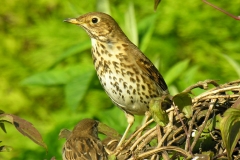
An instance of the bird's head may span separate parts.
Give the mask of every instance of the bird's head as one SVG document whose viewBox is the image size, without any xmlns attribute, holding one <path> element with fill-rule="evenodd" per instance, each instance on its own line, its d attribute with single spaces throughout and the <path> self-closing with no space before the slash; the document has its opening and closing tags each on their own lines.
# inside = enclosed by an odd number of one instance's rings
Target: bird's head
<svg viewBox="0 0 240 160">
<path fill-rule="evenodd" d="M 103 42 L 113 42 L 116 37 L 125 37 L 125 35 L 120 28 L 117 23 L 112 17 L 107 14 L 99 12 L 91 12 L 78 17 L 79 18 L 69 18 L 63 21 L 78 25 L 85 29 L 85 30 L 91 38 L 102 41 Z M 121 34 L 121 36 L 118 35 Z"/>
<path fill-rule="evenodd" d="M 97 125 L 98 127 L 98 121 L 97 121 L 90 119 L 84 119 L 80 121 L 74 128 L 72 132 L 72 136 L 75 135 L 73 136 L 80 137 L 93 137 L 98 138 L 98 130 Z"/>
</svg>

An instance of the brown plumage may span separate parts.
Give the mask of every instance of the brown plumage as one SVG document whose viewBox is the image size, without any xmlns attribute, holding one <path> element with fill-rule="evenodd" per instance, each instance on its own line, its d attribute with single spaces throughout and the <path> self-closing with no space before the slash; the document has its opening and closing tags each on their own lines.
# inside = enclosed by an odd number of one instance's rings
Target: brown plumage
<svg viewBox="0 0 240 160">
<path fill-rule="evenodd" d="M 99 139 L 98 136 L 98 129 L 97 131 L 98 122 L 94 120 L 88 119 L 84 119 L 78 123 L 68 137 L 63 147 L 63 151 L 62 156 L 63 160 L 107 160 L 107 153 L 106 153 L 102 143 Z"/>
<path fill-rule="evenodd" d="M 167 86 L 163 78 L 151 61 L 139 50 L 137 46 L 132 43 L 123 32 L 115 20 L 110 16 L 104 13 L 98 12 L 93 12 L 81 16 L 77 18 L 71 18 L 64 21 L 79 25 L 87 32 L 91 39 L 92 45 L 92 57 L 98 77 L 103 87 L 108 95 L 114 103 L 123 110 L 124 110 L 129 124 L 119 144 L 120 146 L 124 140 L 129 129 L 134 121 L 134 115 L 143 115 L 148 109 L 149 101 L 153 98 L 168 94 Z"/>
</svg>

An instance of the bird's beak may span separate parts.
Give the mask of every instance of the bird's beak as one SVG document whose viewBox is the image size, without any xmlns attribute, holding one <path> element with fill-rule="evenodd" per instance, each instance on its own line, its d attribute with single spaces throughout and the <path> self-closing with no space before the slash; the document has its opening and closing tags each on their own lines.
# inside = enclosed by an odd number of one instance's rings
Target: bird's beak
<svg viewBox="0 0 240 160">
<path fill-rule="evenodd" d="M 69 19 L 65 19 L 64 22 L 66 22 L 79 25 L 81 23 L 75 18 L 67 18 Z"/>
</svg>

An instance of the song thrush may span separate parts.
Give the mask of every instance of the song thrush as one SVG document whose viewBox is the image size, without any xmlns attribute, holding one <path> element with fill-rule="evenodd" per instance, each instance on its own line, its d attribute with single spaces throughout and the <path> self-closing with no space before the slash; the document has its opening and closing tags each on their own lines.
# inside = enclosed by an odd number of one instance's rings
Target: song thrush
<svg viewBox="0 0 240 160">
<path fill-rule="evenodd" d="M 62 156 L 63 160 L 107 160 L 107 154 L 105 150 L 101 141 L 99 140 L 98 135 L 98 128 L 97 130 L 98 123 L 97 121 L 90 119 L 84 119 L 78 123 L 74 128 L 72 132 L 67 136 L 67 140 L 64 145 L 63 150 Z"/>
<path fill-rule="evenodd" d="M 134 115 L 143 115 L 148 109 L 148 105 L 151 98 L 157 97 L 168 94 L 168 88 L 163 78 L 151 61 L 139 50 L 137 46 L 132 43 L 123 32 L 115 20 L 110 16 L 104 13 L 98 12 L 92 12 L 76 18 L 69 18 L 64 21 L 81 26 L 87 32 L 91 39 L 92 47 L 92 56 L 96 71 L 101 84 L 113 102 L 115 104 L 124 111 L 128 122 L 128 126 L 118 146 L 122 144 L 125 139 L 128 132 L 134 121 Z"/>
</svg>

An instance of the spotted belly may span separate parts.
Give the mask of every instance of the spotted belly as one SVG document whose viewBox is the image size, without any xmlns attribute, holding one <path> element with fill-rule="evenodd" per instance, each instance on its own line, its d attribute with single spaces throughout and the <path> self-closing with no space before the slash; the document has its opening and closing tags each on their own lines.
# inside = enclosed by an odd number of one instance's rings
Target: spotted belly
<svg viewBox="0 0 240 160">
<path fill-rule="evenodd" d="M 133 114 L 141 115 L 145 113 L 148 109 L 148 105 L 151 98 L 157 97 L 159 94 L 157 88 L 157 86 L 153 83 L 148 83 L 146 82 L 148 77 L 145 76 L 134 72 L 134 66 L 130 69 L 123 68 L 119 67 L 117 70 L 113 65 L 107 65 L 107 66 L 103 64 L 101 68 L 99 65 L 97 69 L 97 74 L 100 81 L 100 82 L 108 95 L 115 104 L 127 112 Z"/>
<path fill-rule="evenodd" d="M 121 49 L 120 45 L 115 47 L 110 44 L 106 45 L 100 43 L 93 39 L 92 38 L 92 43 L 94 47 L 92 49 L 92 56 L 96 71 L 100 82 L 108 95 L 115 104 L 122 109 L 129 113 L 133 114 L 142 115 L 148 110 L 148 106 L 150 99 L 159 96 L 161 93 L 161 91 L 154 81 L 151 80 L 148 76 L 143 74 L 141 70 L 135 62 L 122 52 L 120 52 Z"/>
</svg>

